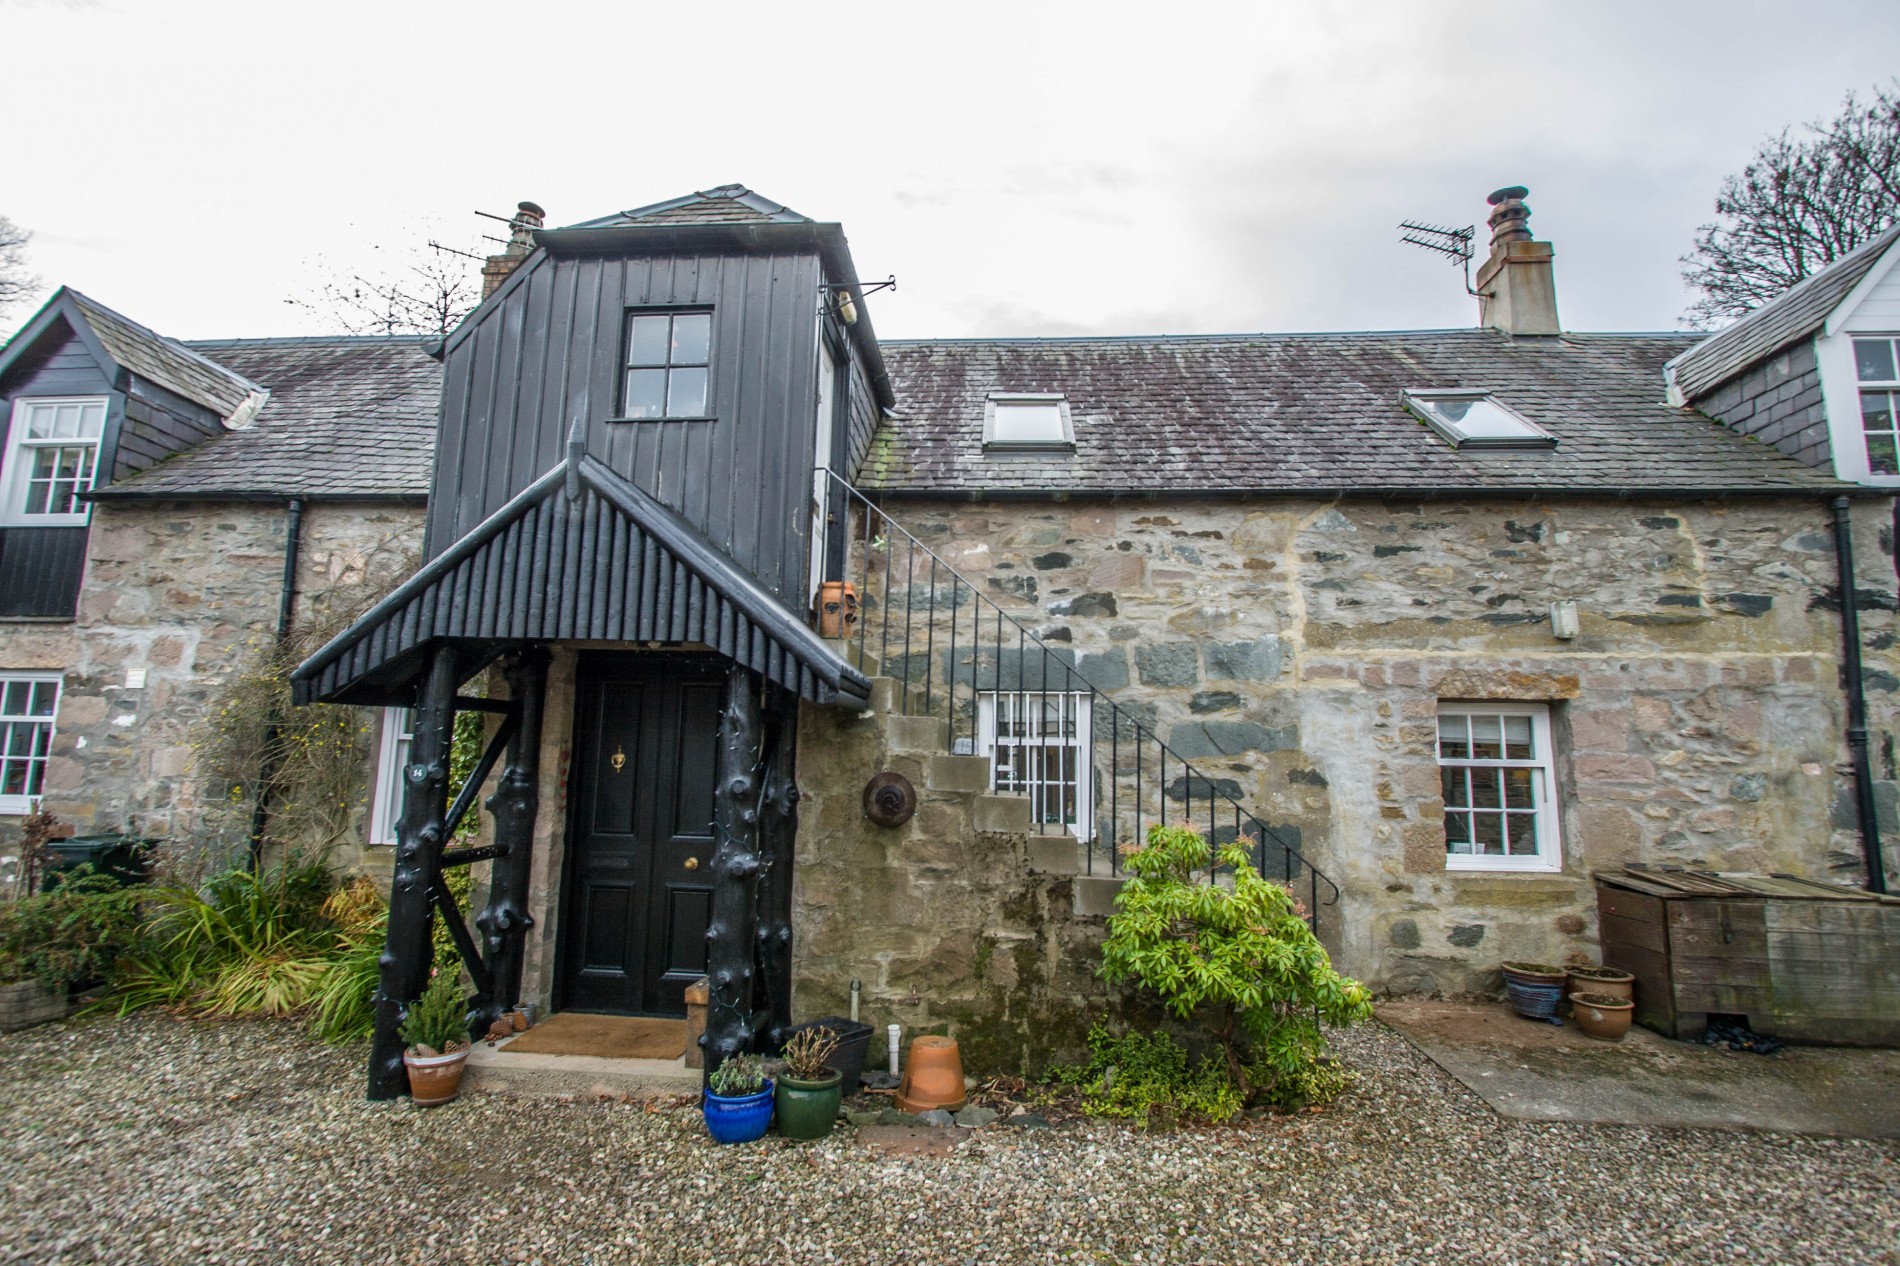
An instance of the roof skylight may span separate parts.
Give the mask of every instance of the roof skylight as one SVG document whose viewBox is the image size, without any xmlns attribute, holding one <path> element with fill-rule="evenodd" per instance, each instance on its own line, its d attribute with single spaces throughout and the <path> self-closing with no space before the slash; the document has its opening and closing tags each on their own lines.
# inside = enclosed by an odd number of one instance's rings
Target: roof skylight
<svg viewBox="0 0 1900 1266">
<path fill-rule="evenodd" d="M 985 448 L 1018 449 L 1073 449 L 1074 439 L 1068 403 L 1061 393 L 991 393 L 986 401 L 984 439 Z"/>
<path fill-rule="evenodd" d="M 1484 389 L 1444 389 L 1402 392 L 1405 407 L 1459 450 L 1480 448 L 1535 449 L 1555 448 L 1558 438 L 1495 399 Z"/>
</svg>

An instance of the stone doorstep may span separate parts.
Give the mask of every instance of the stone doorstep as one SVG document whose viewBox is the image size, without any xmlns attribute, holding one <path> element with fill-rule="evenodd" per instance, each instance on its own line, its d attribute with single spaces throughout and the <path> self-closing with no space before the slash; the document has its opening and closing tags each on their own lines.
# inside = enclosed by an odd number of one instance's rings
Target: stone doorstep
<svg viewBox="0 0 1900 1266">
<path fill-rule="evenodd" d="M 697 1093 L 702 1089 L 702 1072 L 685 1066 L 684 1056 L 671 1060 L 612 1058 L 531 1053 L 512 1054 L 506 1049 L 513 1038 L 497 1043 L 478 1042 L 470 1052 L 462 1084 L 465 1091 L 535 1097 L 566 1096 L 581 1099 Z"/>
</svg>

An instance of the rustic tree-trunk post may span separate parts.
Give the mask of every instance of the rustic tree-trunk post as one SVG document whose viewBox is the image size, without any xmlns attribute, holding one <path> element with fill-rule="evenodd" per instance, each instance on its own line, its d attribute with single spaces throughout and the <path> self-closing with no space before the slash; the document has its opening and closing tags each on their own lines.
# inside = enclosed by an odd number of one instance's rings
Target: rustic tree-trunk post
<svg viewBox="0 0 1900 1266">
<path fill-rule="evenodd" d="M 702 1037 L 705 1076 L 709 1077 L 724 1060 L 747 1050 L 753 1042 L 754 933 L 757 909 L 761 724 L 757 695 L 749 672 L 736 664 L 728 673 L 718 739 L 714 825 L 716 841 L 711 867 L 713 906 L 707 933 L 710 995 L 706 1031 Z"/>
<path fill-rule="evenodd" d="M 458 671 L 455 649 L 440 645 L 432 654 L 419 699 L 408 763 L 403 767 L 404 799 L 399 823 L 385 948 L 380 958 L 380 981 L 375 1000 L 375 1024 L 368 1074 L 368 1098 L 394 1099 L 408 1090 L 399 1030 L 409 1006 L 425 991 L 431 964 L 431 887 L 443 843 Z"/>
<path fill-rule="evenodd" d="M 545 649 L 537 647 L 511 655 L 502 665 L 517 718 L 496 790 L 485 803 L 494 819 L 494 844 L 506 851 L 494 860 L 491 871 L 488 903 L 475 922 L 484 936 L 487 961 L 493 983 L 491 998 L 470 1030 L 481 1033 L 518 1001 L 527 931 L 534 923 L 528 911 L 533 835 L 539 795 L 539 762 L 545 682 L 549 656 Z"/>
<path fill-rule="evenodd" d="M 787 706 L 782 698 L 775 714 L 771 744 L 763 780 L 760 834 L 761 869 L 758 888 L 757 958 L 763 992 L 762 1007 L 767 1013 L 767 1037 L 773 1048 L 783 1044 L 791 1024 L 791 908 L 793 851 L 796 828 L 796 805 L 800 795 L 795 780 L 796 700 Z"/>
</svg>

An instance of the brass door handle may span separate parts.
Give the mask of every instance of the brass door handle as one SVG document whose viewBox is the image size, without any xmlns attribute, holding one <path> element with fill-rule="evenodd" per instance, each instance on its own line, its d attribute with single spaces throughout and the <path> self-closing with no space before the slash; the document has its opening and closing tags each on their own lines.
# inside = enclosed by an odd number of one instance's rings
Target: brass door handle
<svg viewBox="0 0 1900 1266">
<path fill-rule="evenodd" d="M 683 864 L 685 869 L 690 871 L 698 869 L 699 863 L 698 857 L 688 857 Z"/>
</svg>

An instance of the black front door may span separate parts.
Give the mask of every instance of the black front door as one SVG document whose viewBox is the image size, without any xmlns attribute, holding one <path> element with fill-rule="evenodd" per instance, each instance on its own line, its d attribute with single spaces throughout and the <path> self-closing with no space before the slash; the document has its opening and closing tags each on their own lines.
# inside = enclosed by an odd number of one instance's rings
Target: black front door
<svg viewBox="0 0 1900 1266">
<path fill-rule="evenodd" d="M 575 757 L 570 776 L 571 794 L 560 1007 L 579 1010 L 636 1014 L 684 1015 L 684 987 L 705 973 L 707 925 L 711 908 L 715 753 L 724 664 L 711 656 L 644 655 L 583 658 L 577 683 Z"/>
</svg>

